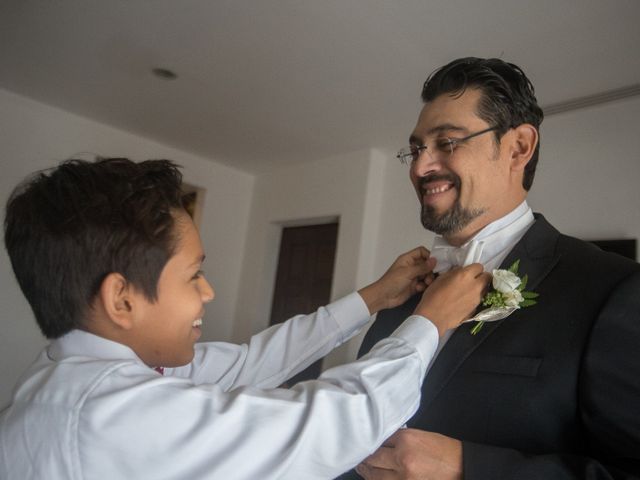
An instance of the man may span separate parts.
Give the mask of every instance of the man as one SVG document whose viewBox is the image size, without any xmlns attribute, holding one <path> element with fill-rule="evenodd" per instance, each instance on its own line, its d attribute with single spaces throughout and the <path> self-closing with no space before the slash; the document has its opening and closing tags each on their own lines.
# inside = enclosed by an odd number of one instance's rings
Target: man
<svg viewBox="0 0 640 480">
<path fill-rule="evenodd" d="M 640 478 L 640 265 L 560 233 L 539 214 L 533 215 L 526 202 L 538 160 L 540 123 L 543 117 L 530 82 L 518 66 L 496 59 L 462 58 L 440 68 L 426 80 L 422 93 L 424 105 L 410 139 L 410 146 L 398 155 L 410 165 L 410 176 L 422 207 L 421 219 L 425 228 L 438 234 L 432 250 L 441 272 L 456 264 L 480 261 L 487 272 L 497 268 L 506 269 L 519 259 L 519 276 L 528 275 L 526 290 L 538 293 L 536 305 L 520 308 L 503 320 L 486 323 L 473 335 L 474 324 L 460 326 L 441 339 L 438 356 L 432 361 L 422 394 L 421 405 L 413 419 L 356 469 L 367 480 L 408 478 L 413 479 L 617 479 Z M 392 310 L 381 313 L 365 338 L 361 353 L 367 352 L 377 339 L 387 336 L 419 299 L 415 298 Z"/>
</svg>

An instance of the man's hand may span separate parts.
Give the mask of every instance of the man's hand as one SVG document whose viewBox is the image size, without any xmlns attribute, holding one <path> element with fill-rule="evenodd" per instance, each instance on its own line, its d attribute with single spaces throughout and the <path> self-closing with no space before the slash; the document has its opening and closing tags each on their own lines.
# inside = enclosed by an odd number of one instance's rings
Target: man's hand
<svg viewBox="0 0 640 480">
<path fill-rule="evenodd" d="M 461 480 L 463 467 L 462 458 L 462 443 L 458 440 L 435 433 L 412 429 L 401 429 L 392 436 L 373 454 L 356 467 L 356 471 L 367 480 Z"/>
<path fill-rule="evenodd" d="M 432 321 L 438 329 L 440 337 L 449 329 L 457 327 L 460 323 L 470 317 L 480 302 L 491 279 L 491 274 L 484 272 L 482 265 L 477 263 L 464 267 L 457 267 L 445 273 L 441 273 L 425 292 L 414 313 L 425 317 Z"/>
<path fill-rule="evenodd" d="M 372 315 L 380 310 L 397 306 L 405 302 L 409 297 L 418 292 L 424 291 L 426 287 L 433 279 L 432 271 L 435 265 L 435 260 L 429 257 L 430 253 L 425 247 L 418 247 L 398 257 L 381 278 L 358 292 L 366 303 Z"/>
</svg>

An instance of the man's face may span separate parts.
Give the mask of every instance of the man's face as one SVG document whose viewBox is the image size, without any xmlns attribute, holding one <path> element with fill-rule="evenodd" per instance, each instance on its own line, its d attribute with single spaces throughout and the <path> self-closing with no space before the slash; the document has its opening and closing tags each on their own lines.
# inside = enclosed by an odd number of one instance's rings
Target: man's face
<svg viewBox="0 0 640 480">
<path fill-rule="evenodd" d="M 168 261 L 159 277 L 156 301 L 152 303 L 145 299 L 139 301 L 141 307 L 137 312 L 137 321 L 133 336 L 135 344 L 130 345 L 141 359 L 150 366 L 176 367 L 187 364 L 193 359 L 195 343 L 201 335 L 200 323 L 204 313 L 204 304 L 212 300 L 214 296 L 213 289 L 204 277 L 201 269 L 204 258 L 203 250 L 198 232 L 190 217 L 184 211 L 176 214 L 175 227 L 179 233 L 178 241 L 175 253 Z"/>
<path fill-rule="evenodd" d="M 476 114 L 477 105 L 482 93 L 476 89 L 469 89 L 459 96 L 444 94 L 424 105 L 410 140 L 413 146 L 428 145 L 411 166 L 410 177 L 422 206 L 421 219 L 424 227 L 448 238 L 459 237 L 465 240 L 489 223 L 503 215 L 504 205 L 514 203 L 509 188 L 509 163 L 500 145 L 496 143 L 495 133 L 489 132 L 456 144 L 452 154 L 438 152 L 436 146 L 446 137 L 453 139 L 465 137 L 493 126 L 488 124 Z"/>
</svg>

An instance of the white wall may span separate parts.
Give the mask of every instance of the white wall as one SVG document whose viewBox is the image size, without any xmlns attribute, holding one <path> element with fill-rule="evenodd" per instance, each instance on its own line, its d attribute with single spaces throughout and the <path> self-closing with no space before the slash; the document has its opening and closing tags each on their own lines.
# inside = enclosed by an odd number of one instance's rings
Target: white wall
<svg viewBox="0 0 640 480">
<path fill-rule="evenodd" d="M 152 158 L 169 158 L 184 166 L 183 173 L 187 182 L 206 189 L 201 233 L 207 256 L 205 269 L 216 290 L 216 300 L 208 306 L 203 328 L 203 339 L 229 339 L 231 335 L 243 255 L 254 180 L 253 176 L 160 144 L 71 114 L 4 91 L 0 89 L 0 163 L 2 167 L 0 179 L 0 200 L 4 220 L 4 205 L 13 187 L 27 175 L 36 170 L 49 167 L 80 152 L 91 152 L 105 156 L 124 156 L 137 160 Z M 9 401 L 11 390 L 18 376 L 34 358 L 45 342 L 36 326 L 31 310 L 21 293 L 13 275 L 6 251 L 2 247 L 0 254 L 0 408 Z"/>
<path fill-rule="evenodd" d="M 530 196 L 533 207 L 541 212 L 564 233 L 586 239 L 621 238 L 640 238 L 640 96 L 622 102 L 617 102 L 550 117 L 543 123 L 541 158 L 537 175 Z"/>
</svg>

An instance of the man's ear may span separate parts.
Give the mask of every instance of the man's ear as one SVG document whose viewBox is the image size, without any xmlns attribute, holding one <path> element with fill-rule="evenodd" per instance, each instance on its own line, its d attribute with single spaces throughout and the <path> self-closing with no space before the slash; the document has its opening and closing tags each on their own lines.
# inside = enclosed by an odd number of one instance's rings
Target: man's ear
<svg viewBox="0 0 640 480">
<path fill-rule="evenodd" d="M 524 123 L 514 128 L 511 133 L 513 136 L 510 151 L 511 169 L 515 171 L 523 171 L 535 151 L 539 138 L 538 132 L 533 125 Z"/>
<path fill-rule="evenodd" d="M 102 282 L 99 294 L 104 310 L 109 320 L 118 327 L 124 330 L 130 330 L 134 324 L 134 309 L 136 302 L 135 293 L 131 286 L 121 274 L 117 273 L 109 273 Z"/>
</svg>

